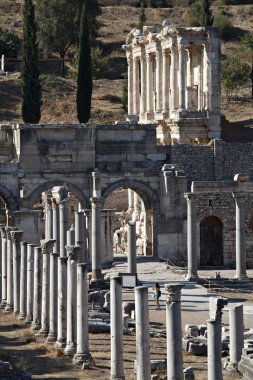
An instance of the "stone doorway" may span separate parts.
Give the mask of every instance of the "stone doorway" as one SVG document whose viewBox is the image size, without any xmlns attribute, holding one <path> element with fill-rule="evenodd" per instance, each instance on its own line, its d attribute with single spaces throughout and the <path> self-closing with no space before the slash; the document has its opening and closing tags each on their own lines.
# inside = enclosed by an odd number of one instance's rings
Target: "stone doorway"
<svg viewBox="0 0 253 380">
<path fill-rule="evenodd" d="M 222 223 L 220 219 L 214 216 L 209 216 L 204 219 L 200 224 L 200 266 L 223 266 L 223 257 L 222 236 L 222 227 L 223 229 Z"/>
</svg>

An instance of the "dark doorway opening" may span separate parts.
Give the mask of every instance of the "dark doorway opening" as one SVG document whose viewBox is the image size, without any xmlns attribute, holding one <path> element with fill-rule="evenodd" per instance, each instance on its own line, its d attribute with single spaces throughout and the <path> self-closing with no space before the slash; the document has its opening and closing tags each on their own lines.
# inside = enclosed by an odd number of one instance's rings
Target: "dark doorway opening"
<svg viewBox="0 0 253 380">
<path fill-rule="evenodd" d="M 200 266 L 223 266 L 223 258 L 222 235 L 222 223 L 220 219 L 214 216 L 209 216 L 203 220 L 200 224 Z"/>
</svg>

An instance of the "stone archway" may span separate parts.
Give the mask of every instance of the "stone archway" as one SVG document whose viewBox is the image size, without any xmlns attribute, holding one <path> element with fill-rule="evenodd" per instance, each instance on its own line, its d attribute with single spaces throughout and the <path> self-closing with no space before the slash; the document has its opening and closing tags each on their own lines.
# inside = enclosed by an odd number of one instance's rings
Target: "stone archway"
<svg viewBox="0 0 253 380">
<path fill-rule="evenodd" d="M 220 219 L 214 216 L 208 216 L 201 221 L 200 226 L 200 265 L 205 266 L 223 266 L 223 254 L 222 233 L 223 227 L 222 223 Z"/>
<path fill-rule="evenodd" d="M 144 256 L 150 256 L 157 257 L 157 225 L 156 221 L 157 217 L 157 205 L 158 199 L 157 195 L 153 190 L 148 187 L 146 183 L 127 178 L 129 179 L 123 179 L 110 184 L 110 185 L 103 190 L 102 195 L 103 200 L 110 195 L 113 191 L 119 188 L 128 189 L 134 191 L 142 200 L 145 207 L 145 217 L 146 235 L 145 250 L 143 248 Z"/>
</svg>

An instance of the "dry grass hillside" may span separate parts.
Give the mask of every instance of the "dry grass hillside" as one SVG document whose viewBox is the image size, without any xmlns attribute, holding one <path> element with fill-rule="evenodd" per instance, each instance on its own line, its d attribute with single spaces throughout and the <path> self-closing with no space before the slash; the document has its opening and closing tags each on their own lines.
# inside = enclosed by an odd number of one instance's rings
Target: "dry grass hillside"
<svg viewBox="0 0 253 380">
<path fill-rule="evenodd" d="M 125 5 L 123 6 L 108 6 L 102 7 L 102 13 L 99 17 L 100 28 L 99 33 L 99 41 L 103 49 L 104 54 L 108 59 L 108 69 L 103 79 L 94 81 L 94 86 L 92 104 L 92 117 L 91 122 L 98 123 L 111 123 L 124 117 L 121 103 L 122 97 L 123 79 L 127 69 L 125 55 L 121 47 L 124 42 L 128 32 L 134 27 L 138 21 L 139 9 Z M 71 122 L 77 122 L 75 100 L 76 83 L 69 78 L 63 79 L 59 76 L 44 76 L 43 85 L 42 123 Z M 20 79 L 16 76 L 0 77 L 0 123 L 22 122 L 21 115 L 21 96 Z M 234 28 L 234 40 L 222 44 L 222 55 L 228 54 L 236 50 L 240 43 L 240 36 L 247 31 L 253 32 L 253 5 L 213 7 L 214 14 L 223 9 L 229 18 Z M 252 116 L 252 102 L 250 98 L 250 83 L 241 91 L 238 98 L 229 103 L 223 96 L 222 112 L 230 121 L 244 121 L 245 126 Z M 21 8 L 22 0 L 0 0 L 0 26 L 12 30 L 20 36 L 22 35 L 22 17 Z M 147 25 L 161 25 L 164 19 L 169 19 L 173 25 L 187 25 L 187 8 L 179 7 L 150 9 L 146 9 Z M 45 73 L 55 72 L 58 68 L 53 65 L 40 64 L 40 70 Z"/>
</svg>

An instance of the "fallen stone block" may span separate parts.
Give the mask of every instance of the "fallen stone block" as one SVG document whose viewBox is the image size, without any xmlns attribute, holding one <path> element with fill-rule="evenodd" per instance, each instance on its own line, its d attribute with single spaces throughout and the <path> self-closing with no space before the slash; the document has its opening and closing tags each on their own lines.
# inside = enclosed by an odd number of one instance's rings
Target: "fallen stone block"
<svg viewBox="0 0 253 380">
<path fill-rule="evenodd" d="M 185 369 L 184 368 L 183 374 L 184 372 L 184 380 L 195 380 L 194 370 L 193 367 L 189 367 Z"/>
<path fill-rule="evenodd" d="M 190 325 L 188 324 L 186 325 L 185 326 L 185 332 L 189 335 L 194 337 L 198 337 L 199 335 L 199 331 L 198 326 L 194 325 Z"/>
<path fill-rule="evenodd" d="M 207 345 L 202 342 L 196 341 L 189 343 L 189 347 L 188 352 L 194 355 L 199 356 L 207 356 Z"/>
<path fill-rule="evenodd" d="M 204 336 L 204 335 L 207 330 L 207 326 L 205 325 L 198 325 L 199 334 L 200 336 Z"/>
</svg>

